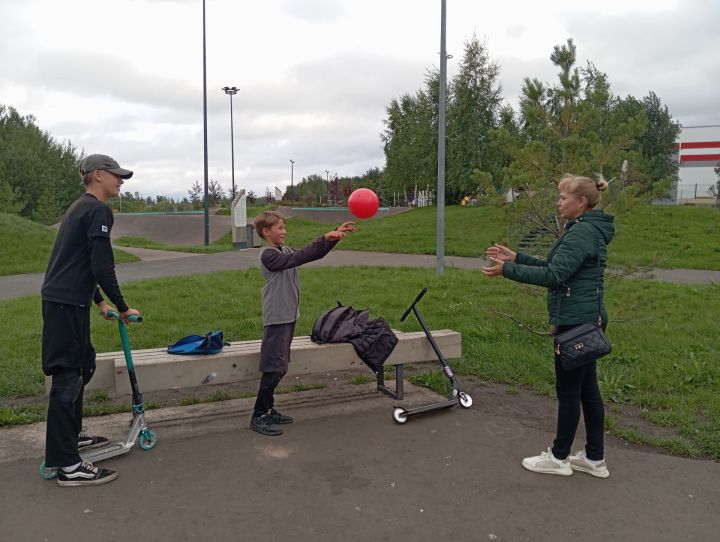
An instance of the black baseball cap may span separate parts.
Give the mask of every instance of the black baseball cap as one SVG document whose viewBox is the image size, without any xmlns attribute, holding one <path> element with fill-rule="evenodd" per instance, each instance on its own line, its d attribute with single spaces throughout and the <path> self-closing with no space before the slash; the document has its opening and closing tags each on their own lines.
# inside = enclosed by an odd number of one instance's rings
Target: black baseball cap
<svg viewBox="0 0 720 542">
<path fill-rule="evenodd" d="M 119 176 L 123 179 L 128 179 L 133 176 L 133 172 L 129 170 L 121 168 L 118 163 L 118 162 L 109 156 L 100 154 L 92 154 L 83 159 L 80 165 L 80 171 L 81 175 L 86 175 L 86 174 L 96 170 L 104 170 Z"/>
</svg>

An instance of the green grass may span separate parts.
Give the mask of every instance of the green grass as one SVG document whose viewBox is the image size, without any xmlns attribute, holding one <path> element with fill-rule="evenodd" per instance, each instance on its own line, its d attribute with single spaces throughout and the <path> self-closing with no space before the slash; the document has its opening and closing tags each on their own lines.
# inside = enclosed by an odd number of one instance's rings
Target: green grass
<svg viewBox="0 0 720 542">
<path fill-rule="evenodd" d="M 720 460 L 720 364 L 716 361 L 720 345 L 716 316 L 720 315 L 720 289 L 716 286 L 689 286 L 650 281 L 614 280 L 608 284 L 607 301 L 612 319 L 608 332 L 614 347 L 613 353 L 600 362 L 599 379 L 606 402 L 637 404 L 647 421 L 674 429 L 679 435 L 676 443 L 666 442 L 668 447 L 688 455 L 707 455 Z M 370 309 L 372 317 L 384 316 L 393 327 L 404 330 L 419 330 L 419 325 L 411 317 L 402 324 L 398 318 L 422 286 L 430 288 L 420 307 L 430 328 L 453 328 L 463 333 L 463 358 L 452 363 L 456 373 L 528 388 L 547 395 L 554 395 L 554 377 L 549 338 L 532 335 L 514 323 L 489 311 L 491 307 L 513 315 L 541 331 L 547 331 L 544 296 L 529 295 L 530 290 L 507 281 L 487 279 L 470 270 L 448 269 L 444 277 L 437 278 L 433 270 L 417 269 L 363 268 L 341 269 L 315 268 L 301 270 L 303 289 L 301 315 L 296 334 L 309 335 L 315 317 L 333 305 L 335 300 Z M 167 345 L 185 335 L 223 328 L 227 340 L 258 339 L 262 334 L 260 292 L 263 281 L 257 269 L 128 283 L 124 287 L 125 298 L 132 301 L 144 312 L 145 322 L 128 329 L 132 348 L 139 349 Z M 13 397 L 44 393 L 44 381 L 40 369 L 41 322 L 39 298 L 28 297 L 0 302 L 0 396 L 3 406 L 0 419 L 13 408 Z M 93 341 L 98 352 L 119 350 L 117 328 L 92 312 Z M 433 387 L 433 377 L 421 376 Z M 228 304 L 227 299 L 243 300 Z"/>
<path fill-rule="evenodd" d="M 626 214 L 616 217 L 617 236 L 610 246 L 610 265 L 631 267 L 651 265 L 660 260 L 658 267 L 720 270 L 720 209 L 708 207 L 674 206 L 663 207 L 655 206 L 645 206 L 637 208 Z"/>
<path fill-rule="evenodd" d="M 338 245 L 338 249 L 397 253 L 436 254 L 436 220 L 437 210 L 434 206 L 407 211 L 399 214 L 377 219 L 358 221 L 358 233 L 350 235 Z M 500 221 L 501 211 L 488 206 L 472 207 L 451 206 L 446 208 L 445 235 L 446 255 L 474 257 L 482 256 L 486 247 L 507 235 L 507 229 Z M 295 217 L 289 219 L 287 226 L 288 234 L 287 243 L 291 246 L 303 246 L 336 226 L 332 224 L 324 224 Z"/>
<path fill-rule="evenodd" d="M 633 268 L 651 265 L 659 267 L 720 270 L 720 210 L 714 208 L 678 206 L 661 207 L 648 205 L 637 207 L 631 212 L 616 217 L 617 236 L 610 245 L 610 262 L 613 267 Z M 436 207 L 412 210 L 401 214 L 375 220 L 359 221 L 359 232 L 340 242 L 337 249 L 401 253 L 436 254 Z M 501 212 L 493 207 L 484 206 L 468 207 L 452 206 L 446 208 L 445 242 L 446 256 L 482 257 L 486 247 L 495 242 L 505 242 L 508 236 L 507 227 L 503 225 Z M 303 246 L 334 226 L 305 220 L 296 217 L 288 220 L 288 244 L 296 247 Z"/>
<path fill-rule="evenodd" d="M 27 273 L 45 272 L 57 233 L 55 229 L 48 227 L 14 215 L 0 213 L 0 263 L 0 276 Z M 121 263 L 139 260 L 134 256 L 118 250 L 114 251 L 116 263 Z"/>
<path fill-rule="evenodd" d="M 115 239 L 114 244 L 118 246 L 122 246 L 160 250 L 209 254 L 229 251 L 233 250 L 231 233 L 229 232 L 221 238 L 207 246 L 201 245 L 181 245 L 169 244 L 141 237 L 132 237 L 128 236 Z"/>
</svg>

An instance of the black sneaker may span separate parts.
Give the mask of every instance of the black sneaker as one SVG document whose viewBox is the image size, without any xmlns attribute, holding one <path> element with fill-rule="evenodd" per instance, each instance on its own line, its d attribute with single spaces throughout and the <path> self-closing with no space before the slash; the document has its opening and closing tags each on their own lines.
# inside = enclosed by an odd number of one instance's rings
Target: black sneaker
<svg viewBox="0 0 720 542">
<path fill-rule="evenodd" d="M 281 435 L 283 431 L 273 420 L 268 414 L 251 418 L 250 428 L 259 433 L 268 436 L 276 436 Z"/>
<path fill-rule="evenodd" d="M 59 486 L 65 487 L 82 486 L 101 485 L 115 480 L 118 476 L 117 472 L 100 467 L 95 467 L 87 461 L 83 461 L 78 467 L 73 470 L 68 472 L 61 468 L 58 471 L 58 478 L 57 482 Z"/>
<path fill-rule="evenodd" d="M 294 422 L 294 420 L 291 416 L 285 415 L 279 412 L 274 408 L 270 410 L 269 416 L 272 418 L 273 423 L 282 425 L 283 424 L 289 424 Z"/>
<path fill-rule="evenodd" d="M 87 434 L 83 430 L 78 437 L 78 449 L 99 445 L 108 442 L 107 438 L 100 436 L 95 436 Z"/>
</svg>

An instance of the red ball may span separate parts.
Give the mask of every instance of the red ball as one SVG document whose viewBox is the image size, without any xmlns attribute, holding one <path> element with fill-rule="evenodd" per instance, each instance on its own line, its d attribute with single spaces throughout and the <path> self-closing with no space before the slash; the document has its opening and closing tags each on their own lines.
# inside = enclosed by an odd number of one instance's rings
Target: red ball
<svg viewBox="0 0 720 542">
<path fill-rule="evenodd" d="M 379 199 L 375 192 L 366 188 L 359 188 L 352 192 L 348 200 L 348 210 L 356 217 L 362 219 L 370 218 L 375 215 L 379 207 Z"/>
</svg>

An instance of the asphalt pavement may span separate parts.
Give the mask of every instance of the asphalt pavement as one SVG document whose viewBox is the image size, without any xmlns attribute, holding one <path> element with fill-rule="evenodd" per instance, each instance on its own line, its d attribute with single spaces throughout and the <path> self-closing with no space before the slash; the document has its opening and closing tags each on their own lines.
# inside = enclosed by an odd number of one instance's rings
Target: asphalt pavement
<svg viewBox="0 0 720 542">
<path fill-rule="evenodd" d="M 554 427 L 554 401 L 539 396 L 524 402 L 495 387 L 473 384 L 466 386 L 476 402 L 469 410 L 458 408 L 414 418 L 400 427 L 391 421 L 392 400 L 373 391 L 371 384 L 351 392 L 316 391 L 280 397 L 279 407 L 297 418 L 281 437 L 264 437 L 247 429 L 252 399 L 183 407 L 176 412 L 148 411 L 148 420 L 160 439 L 153 451 L 132 450 L 128 455 L 104 462 L 121 473 L 117 481 L 92 488 L 62 488 L 37 476 L 44 424 L 0 430 L 4 449 L 0 457 L 0 532 L 4 541 L 37 541 L 60 542 L 148 540 L 157 541 L 421 541 L 457 540 L 478 541 L 716 541 L 720 522 L 720 463 L 674 457 L 641 450 L 617 440 L 609 440 L 606 456 L 611 474 L 606 480 L 579 473 L 566 477 L 530 473 L 520 466 L 521 457 L 538 453 L 551 444 Z M 428 391 L 409 387 L 406 405 L 438 400 Z M 126 431 L 128 415 L 92 420 L 94 424 L 114 425 L 118 434 Z"/>
</svg>

